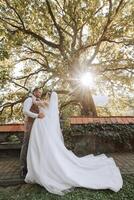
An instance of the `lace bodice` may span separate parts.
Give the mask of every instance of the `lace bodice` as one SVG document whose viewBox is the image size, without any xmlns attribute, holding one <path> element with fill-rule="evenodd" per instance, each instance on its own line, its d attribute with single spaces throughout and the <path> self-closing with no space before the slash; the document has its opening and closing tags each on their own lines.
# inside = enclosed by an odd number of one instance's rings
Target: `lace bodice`
<svg viewBox="0 0 134 200">
<path fill-rule="evenodd" d="M 41 112 L 45 114 L 46 114 L 48 110 L 48 106 L 46 104 L 45 106 L 45 101 L 41 100 L 37 101 L 37 99 L 36 101 L 34 97 L 31 99 L 33 100 L 33 104 L 37 105 L 39 109 L 39 112 Z"/>
<path fill-rule="evenodd" d="M 43 107 L 39 106 L 39 112 L 41 112 L 45 114 L 48 112 L 48 107 L 46 106 L 47 107 Z"/>
</svg>

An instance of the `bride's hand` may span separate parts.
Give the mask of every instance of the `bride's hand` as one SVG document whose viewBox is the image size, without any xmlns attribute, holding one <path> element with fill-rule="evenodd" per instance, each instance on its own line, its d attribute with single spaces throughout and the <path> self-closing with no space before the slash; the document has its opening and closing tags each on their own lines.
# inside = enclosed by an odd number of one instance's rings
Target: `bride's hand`
<svg viewBox="0 0 134 200">
<path fill-rule="evenodd" d="M 39 113 L 38 116 L 38 118 L 42 118 L 41 119 L 45 117 L 45 114 L 43 113 Z"/>
<path fill-rule="evenodd" d="M 50 103 L 46 100 L 44 100 L 44 103 L 47 107 L 49 104 Z"/>
</svg>

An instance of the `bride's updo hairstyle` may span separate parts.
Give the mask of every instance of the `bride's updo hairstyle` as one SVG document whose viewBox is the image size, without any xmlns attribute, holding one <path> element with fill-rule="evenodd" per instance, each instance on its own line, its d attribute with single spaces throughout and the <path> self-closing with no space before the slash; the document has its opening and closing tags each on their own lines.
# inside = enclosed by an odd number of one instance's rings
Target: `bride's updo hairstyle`
<svg viewBox="0 0 134 200">
<path fill-rule="evenodd" d="M 52 93 L 48 91 L 47 93 L 46 91 L 46 98 L 49 99 L 50 99 L 51 94 Z"/>
<path fill-rule="evenodd" d="M 50 91 L 45 91 L 47 92 L 43 92 L 41 98 L 42 99 L 50 99 L 51 93 Z"/>
</svg>

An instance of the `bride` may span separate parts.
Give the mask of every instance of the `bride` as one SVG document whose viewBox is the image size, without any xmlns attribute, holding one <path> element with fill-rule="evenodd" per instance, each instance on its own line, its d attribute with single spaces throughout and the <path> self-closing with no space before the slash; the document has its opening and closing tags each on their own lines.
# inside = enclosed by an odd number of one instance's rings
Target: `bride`
<svg viewBox="0 0 134 200">
<path fill-rule="evenodd" d="M 92 154 L 82 157 L 78 157 L 71 151 L 66 148 L 64 144 L 64 141 L 60 127 L 59 115 L 58 104 L 58 97 L 56 92 L 52 92 L 49 102 L 48 107 L 45 101 L 34 101 L 33 103 L 37 104 L 42 113 L 43 111 L 46 116 L 42 119 L 36 118 L 33 125 L 31 132 L 27 156 L 27 165 L 28 171 L 24 181 L 27 183 L 36 183 L 42 186 L 47 190 L 52 193 L 60 195 L 64 195 L 66 192 L 70 192 L 73 188 L 78 187 L 83 187 L 91 189 L 109 189 L 115 192 L 117 192 L 122 188 L 123 182 L 119 169 L 114 162 L 113 158 L 109 158 L 103 154 L 96 156 Z"/>
</svg>

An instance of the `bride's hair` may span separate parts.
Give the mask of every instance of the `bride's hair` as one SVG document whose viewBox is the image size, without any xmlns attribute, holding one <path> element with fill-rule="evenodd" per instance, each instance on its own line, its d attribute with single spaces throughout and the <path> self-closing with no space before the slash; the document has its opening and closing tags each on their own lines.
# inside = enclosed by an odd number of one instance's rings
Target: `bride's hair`
<svg viewBox="0 0 134 200">
<path fill-rule="evenodd" d="M 49 98 L 50 98 L 51 94 L 52 93 L 48 91 L 46 94 L 46 97 Z"/>
<path fill-rule="evenodd" d="M 41 107 L 45 107 L 49 104 L 48 103 L 47 101 L 42 99 L 43 100 L 38 100 L 38 101 L 34 99 L 33 100 L 33 104 L 37 104 L 36 105 Z"/>
<path fill-rule="evenodd" d="M 43 93 L 41 97 L 43 99 L 49 99 L 51 95 L 51 93 L 52 92 L 48 91 L 44 93 Z"/>
<path fill-rule="evenodd" d="M 42 94 L 41 99 L 38 101 L 33 98 L 33 103 L 39 106 L 44 107 L 49 105 L 49 102 L 51 94 L 48 90 L 47 92 L 43 93 Z"/>
</svg>

